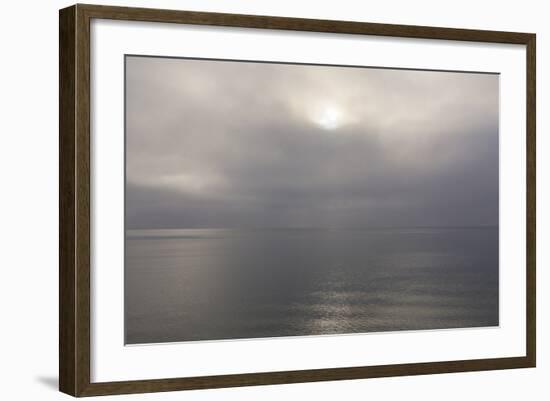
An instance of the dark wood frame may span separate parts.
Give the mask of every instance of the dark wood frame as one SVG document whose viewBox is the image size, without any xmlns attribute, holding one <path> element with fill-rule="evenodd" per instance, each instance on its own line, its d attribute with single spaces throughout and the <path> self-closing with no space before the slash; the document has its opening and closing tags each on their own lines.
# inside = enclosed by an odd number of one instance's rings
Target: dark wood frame
<svg viewBox="0 0 550 401">
<path fill-rule="evenodd" d="M 60 131 L 59 208 L 60 228 L 59 247 L 60 257 L 59 316 L 59 391 L 75 396 L 85 396 L 211 388 L 365 378 L 532 367 L 536 364 L 535 223 L 536 203 L 535 161 L 536 79 L 536 34 L 365 23 L 355 22 L 165 10 L 87 5 L 79 4 L 60 10 L 59 18 L 60 67 L 59 72 L 60 91 L 59 116 Z M 90 383 L 90 93 L 90 22 L 92 18 L 272 29 L 451 40 L 518 44 L 526 46 L 527 87 L 527 118 L 526 122 L 527 162 L 527 236 L 526 281 L 527 285 L 526 322 L 526 356 L 517 357 L 323 369 L 147 380 Z"/>
</svg>

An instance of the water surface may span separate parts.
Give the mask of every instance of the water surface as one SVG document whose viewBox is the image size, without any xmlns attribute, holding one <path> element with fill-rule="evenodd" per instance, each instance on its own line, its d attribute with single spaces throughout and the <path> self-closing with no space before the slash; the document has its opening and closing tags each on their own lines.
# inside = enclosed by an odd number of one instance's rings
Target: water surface
<svg viewBox="0 0 550 401">
<path fill-rule="evenodd" d="M 218 229 L 146 230 L 128 230 L 126 240 L 125 293 L 125 314 L 126 344 L 270 337 L 495 326 L 499 324 L 498 291 L 498 227 L 472 228 L 344 229 L 268 229 L 246 230 Z"/>
</svg>

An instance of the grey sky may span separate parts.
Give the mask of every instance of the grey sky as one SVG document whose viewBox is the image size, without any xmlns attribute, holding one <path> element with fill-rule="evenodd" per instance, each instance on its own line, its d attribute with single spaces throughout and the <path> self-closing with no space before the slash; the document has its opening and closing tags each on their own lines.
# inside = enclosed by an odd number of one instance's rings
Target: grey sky
<svg viewBox="0 0 550 401">
<path fill-rule="evenodd" d="M 127 57 L 126 152 L 127 162 L 126 211 L 128 228 L 215 227 L 334 227 L 486 225 L 498 225 L 498 75 L 318 66 L 134 57 Z"/>
</svg>

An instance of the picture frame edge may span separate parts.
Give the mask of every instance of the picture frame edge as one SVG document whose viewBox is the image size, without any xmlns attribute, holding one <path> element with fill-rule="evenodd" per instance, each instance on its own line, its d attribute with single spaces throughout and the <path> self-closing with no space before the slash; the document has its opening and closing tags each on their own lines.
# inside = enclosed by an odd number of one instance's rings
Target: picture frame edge
<svg viewBox="0 0 550 401">
<path fill-rule="evenodd" d="M 75 176 L 75 113 L 76 100 L 75 85 L 76 78 L 75 67 L 75 45 L 76 6 L 72 6 L 59 10 L 59 183 L 59 390 L 70 395 L 76 395 L 76 372 L 77 368 L 75 363 L 76 345 L 76 331 L 74 330 L 76 317 L 76 299 L 74 278 L 76 273 L 74 260 L 75 256 L 75 206 L 74 202 Z"/>
</svg>

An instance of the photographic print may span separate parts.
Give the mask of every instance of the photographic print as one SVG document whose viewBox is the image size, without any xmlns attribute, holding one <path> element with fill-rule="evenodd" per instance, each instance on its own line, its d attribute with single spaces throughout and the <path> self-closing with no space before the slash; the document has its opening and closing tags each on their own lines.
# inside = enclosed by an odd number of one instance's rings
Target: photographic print
<svg viewBox="0 0 550 401">
<path fill-rule="evenodd" d="M 499 326 L 499 75 L 494 73 L 421 70 L 345 66 L 139 56 L 125 56 L 125 344 L 132 344 L 382 332 Z"/>
</svg>

